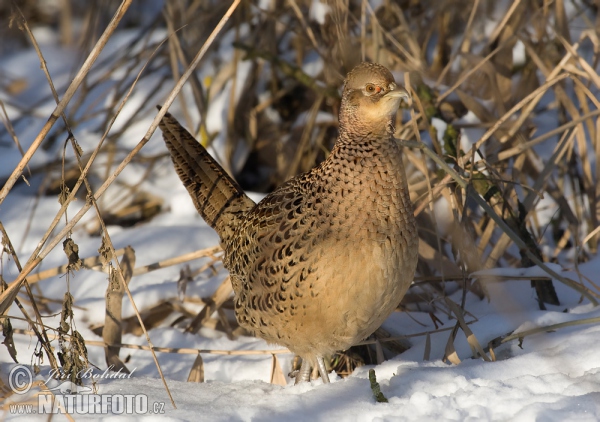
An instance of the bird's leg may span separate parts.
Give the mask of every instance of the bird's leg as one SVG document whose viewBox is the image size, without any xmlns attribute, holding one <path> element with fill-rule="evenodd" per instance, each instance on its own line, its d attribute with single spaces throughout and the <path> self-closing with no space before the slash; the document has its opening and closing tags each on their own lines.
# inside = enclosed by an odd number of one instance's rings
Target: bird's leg
<svg viewBox="0 0 600 422">
<path fill-rule="evenodd" d="M 330 382 L 327 370 L 322 356 L 316 356 L 317 363 L 319 372 L 323 381 L 323 383 L 330 383 Z"/>
<path fill-rule="evenodd" d="M 301 382 L 310 380 L 310 373 L 311 367 L 310 362 L 308 359 L 304 358 L 303 357 L 301 367 L 297 374 L 296 373 L 295 381 L 295 385 L 299 384 Z"/>
</svg>

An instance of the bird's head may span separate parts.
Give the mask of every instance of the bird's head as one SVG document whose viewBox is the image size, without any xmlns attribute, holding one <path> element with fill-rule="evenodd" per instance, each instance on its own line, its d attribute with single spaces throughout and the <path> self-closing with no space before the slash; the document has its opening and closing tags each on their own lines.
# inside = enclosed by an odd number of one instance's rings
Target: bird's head
<svg viewBox="0 0 600 422">
<path fill-rule="evenodd" d="M 344 84 L 340 113 L 340 127 L 342 131 L 349 131 L 356 134 L 369 133 L 385 133 L 389 127 L 402 99 L 408 100 L 410 96 L 407 91 L 396 83 L 392 74 L 387 68 L 378 64 L 363 62 L 357 66 L 348 74 Z"/>
</svg>

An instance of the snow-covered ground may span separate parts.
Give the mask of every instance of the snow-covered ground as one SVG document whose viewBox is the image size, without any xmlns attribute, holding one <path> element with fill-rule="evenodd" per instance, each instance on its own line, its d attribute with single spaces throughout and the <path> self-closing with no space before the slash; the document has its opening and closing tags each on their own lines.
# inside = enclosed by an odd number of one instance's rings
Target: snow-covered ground
<svg viewBox="0 0 600 422">
<path fill-rule="evenodd" d="M 450 332 L 437 329 L 453 327 L 456 321 L 441 314 L 442 327 L 435 326 L 428 312 L 395 312 L 383 326 L 393 334 L 410 336 L 411 349 L 374 367 L 382 391 L 389 403 L 376 403 L 368 380 L 368 367 L 360 367 L 347 379 L 333 376 L 330 386 L 318 381 L 296 386 L 289 378 L 287 386 L 269 384 L 273 355 L 269 353 L 230 355 L 203 353 L 205 383 L 186 382 L 197 355 L 190 353 L 156 353 L 177 408 L 173 408 L 148 350 L 121 349 L 120 356 L 133 373 L 127 379 L 97 379 L 97 394 L 147 396 L 148 412 L 163 411 L 157 418 L 177 420 L 443 420 L 594 421 L 600 419 L 600 311 L 570 289 L 554 281 L 562 305 L 540 311 L 528 280 L 514 279 L 486 285 L 492 301 L 481 300 L 470 293 L 466 296 L 467 323 L 483 347 L 497 337 L 538 327 L 589 319 L 588 323 L 575 324 L 513 340 L 495 348 L 496 362 L 475 358 L 461 330 L 454 343 L 461 363 L 455 366 L 441 361 Z M 163 199 L 163 212 L 145 224 L 127 228 L 112 226 L 108 228 L 115 248 L 134 247 L 137 268 L 218 244 L 218 237 L 197 214 L 168 159 L 162 159 L 148 176 L 145 163 L 131 163 L 117 180 L 123 184 L 109 188 L 100 206 L 108 208 L 121 200 L 122 187 L 139 184 L 140 189 Z M 0 59 L 0 74 L 27 81 L 27 88 L 14 96 L 0 90 L 0 96 L 23 147 L 26 151 L 54 107 L 34 50 L 13 51 Z M 19 183 L 0 206 L 0 217 L 23 263 L 31 254 L 60 207 L 56 196 L 36 196 L 44 175 L 33 175 L 27 184 Z M 106 273 L 83 269 L 70 277 L 56 276 L 37 283 L 44 297 L 57 300 L 47 305 L 52 314 L 43 320 L 48 327 L 59 327 L 62 300 L 68 284 L 75 301 L 75 325 L 85 340 L 102 341 L 89 327 L 104 323 Z M 185 333 L 168 320 L 149 332 L 152 343 L 158 347 L 209 350 L 275 350 L 279 347 L 249 336 L 230 341 L 223 332 L 203 327 L 198 334 Z M 132 277 L 129 287 L 138 309 L 143 310 L 166 300 L 198 313 L 201 306 L 183 301 L 177 284 L 182 264 Z M 37 35 L 54 81 L 60 87 L 69 82 L 72 68 L 77 64 L 76 52 L 59 47 L 51 30 L 38 30 Z M 39 364 L 40 373 L 33 378 L 44 382 L 49 376 L 49 362 L 33 359 L 37 339 L 30 334 L 15 333 L 14 338 L 20 364 Z M 81 257 L 96 256 L 101 240 L 87 229 L 95 224 L 92 209 L 76 227 L 72 235 Z M 119 138 L 116 157 L 120 159 L 142 138 L 156 111 L 150 107 L 136 124 L 128 127 Z M 218 265 L 216 274 L 203 273 L 187 286 L 186 298 L 210 297 L 227 275 Z M 0 177 L 5 180 L 21 157 L 5 129 L 0 130 Z M 215 97 L 208 114 L 211 128 L 226 128 L 230 83 L 225 84 L 220 99 Z M 97 119 L 74 128 L 75 136 L 86 154 L 92 151 L 100 137 Z M 56 144 L 39 150 L 30 164 L 34 169 L 59 158 L 66 135 L 55 128 Z M 141 80 L 123 112 L 123 121 L 145 100 L 147 92 L 154 90 L 158 76 Z M 582 275 L 596 281 L 600 270 L 600 257 L 594 258 L 577 269 L 554 267 L 565 276 L 578 281 Z M 4 346 L 0 345 L 0 377 L 7 386 L 17 367 Z M 136 39 L 134 30 L 117 32 L 104 52 L 116 51 Z M 106 368 L 103 348 L 90 343 L 87 350 L 96 375 Z M 54 268 L 66 262 L 59 246 L 44 260 L 39 270 Z M 115 80 L 104 82 L 84 104 L 93 108 L 110 89 Z M 149 156 L 167 152 L 158 133 L 142 150 Z M 14 328 L 28 332 L 29 328 L 14 304 L 9 311 Z M 3 276 L 9 283 L 19 274 L 13 262 L 3 255 Z M 39 403 L 31 396 L 41 388 L 35 386 L 27 395 L 10 395 L 10 403 Z M 277 354 L 283 374 L 290 372 L 292 355 Z M 126 333 L 122 341 L 126 344 L 147 345 L 144 337 Z M 129 301 L 124 298 L 123 317 L 135 315 Z M 20 417 L 5 406 L 0 412 L 8 419 Z M 81 198 L 68 209 L 71 217 L 84 202 Z M 231 47 L 224 42 L 217 54 L 231 54 Z M 205 259 L 189 263 L 193 271 L 209 261 Z M 21 111 L 36 103 L 36 114 L 26 115 Z M 461 303 L 461 289 L 449 296 L 454 302 Z M 169 91 L 164 85 L 156 94 L 157 102 Z M 110 53 L 104 53 L 99 63 L 110 65 Z M 516 275 L 509 269 L 497 269 L 495 274 Z M 176 101 L 170 111 L 180 118 L 180 109 Z M 102 157 L 95 175 L 101 177 L 104 167 Z M 53 379 L 46 384 L 51 389 L 62 385 Z M 48 418 L 43 415 L 27 414 L 28 418 Z M 198 70 L 201 78 L 212 70 Z M 424 360 L 425 350 L 430 347 L 429 360 Z M 77 419 L 95 415 L 75 414 Z M 156 40 L 166 35 L 156 33 Z"/>
<path fill-rule="evenodd" d="M 536 305 L 527 282 L 514 281 L 490 286 L 492 294 L 514 303 L 512 310 L 504 304 L 488 303 L 470 296 L 466 308 L 479 319 L 470 326 L 481 343 L 514 330 L 523 331 L 536 327 L 596 317 L 595 323 L 574 326 L 526 337 L 520 346 L 517 339 L 495 349 L 496 362 L 472 359 L 466 340 L 459 334 L 455 343 L 462 362 L 456 366 L 440 361 L 449 332 L 431 335 L 431 361 L 423 361 L 425 337 L 412 338 L 410 350 L 375 367 L 377 379 L 389 403 L 375 403 L 368 378 L 368 367 L 360 367 L 347 379 L 332 377 L 332 384 L 324 386 L 320 380 L 309 384 L 280 386 L 268 384 L 271 355 L 233 357 L 203 354 L 206 383 L 185 382 L 195 359 L 194 355 L 159 353 L 158 357 L 177 407 L 173 409 L 148 352 L 122 350 L 121 355 L 132 355 L 126 366 L 134 370 L 130 379 L 97 379 L 98 395 L 147 395 L 149 410 L 164 410 L 164 415 L 176 420 L 248 420 L 479 420 L 560 421 L 569 420 L 594 421 L 600 419 L 600 355 L 597 346 L 600 335 L 600 310 L 589 305 L 577 305 L 578 298 L 559 286 L 559 295 L 565 302 L 564 306 L 550 311 L 531 311 Z M 222 336 L 183 334 L 169 327 L 150 330 L 152 343 L 165 347 L 237 350 L 270 348 L 262 340 L 247 338 L 234 342 Z M 386 324 L 387 328 L 410 334 L 434 329 L 427 314 L 413 312 L 410 316 L 420 322 L 423 327 L 402 313 L 394 314 Z M 88 309 L 84 315 L 102 317 L 102 292 L 105 286 L 91 279 L 79 281 L 77 276 L 74 282 L 89 291 L 97 287 L 98 299 L 77 299 L 75 303 Z M 35 341 L 29 336 L 15 336 L 22 363 L 28 363 Z M 94 373 L 101 374 L 105 367 L 102 347 L 88 347 L 91 361 L 101 367 Z M 162 284 L 151 289 L 173 297 L 176 289 L 174 281 L 167 277 Z M 3 379 L 15 366 L 4 349 L 0 355 Z M 600 259 L 582 268 L 584 274 L 592 276 L 600 270 Z M 135 299 L 141 298 L 147 291 L 141 282 L 131 289 Z M 83 322 L 77 323 L 85 339 L 101 340 L 86 329 Z M 144 343 L 143 339 L 129 335 L 124 337 L 124 343 Z M 289 371 L 289 359 L 282 359 L 284 374 Z M 61 385 L 52 379 L 47 385 L 51 389 Z M 23 400 L 23 396 L 12 396 L 15 401 Z M 47 365 L 41 368 L 46 375 L 49 370 Z M 41 374 L 36 380 L 46 380 Z"/>
</svg>

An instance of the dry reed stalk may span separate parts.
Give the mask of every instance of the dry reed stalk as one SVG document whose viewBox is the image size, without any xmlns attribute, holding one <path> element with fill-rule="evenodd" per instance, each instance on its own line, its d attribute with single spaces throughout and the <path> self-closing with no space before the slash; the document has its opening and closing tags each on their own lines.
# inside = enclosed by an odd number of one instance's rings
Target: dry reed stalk
<svg viewBox="0 0 600 422">
<path fill-rule="evenodd" d="M 102 333 L 103 340 L 108 345 L 105 349 L 105 356 L 107 367 L 112 367 L 118 371 L 122 370 L 126 373 L 131 373 L 119 357 L 119 348 L 112 345 L 121 343 L 123 329 L 122 324 L 122 309 L 123 299 L 125 292 L 123 286 L 128 285 L 131 280 L 135 263 L 135 252 L 131 247 L 127 247 L 122 259 L 119 263 L 121 268 L 123 268 L 123 284 L 119 283 L 115 276 L 112 266 L 110 267 L 106 297 L 105 324 Z M 112 256 L 105 256 L 105 262 L 111 260 Z"/>
<path fill-rule="evenodd" d="M 119 343 L 112 346 L 136 350 L 154 351 L 164 353 L 189 354 L 205 354 L 228 355 L 255 355 L 286 354 L 292 353 L 286 349 L 262 350 L 230 350 L 208 349 L 182 348 L 157 347 L 155 346 L 152 347 L 144 345 L 129 344 Z M 86 340 L 86 345 L 101 347 L 107 347 L 106 343 L 102 341 L 92 340 Z M 25 335 L 32 335 L 34 331 L 22 329 L 14 329 L 15 333 Z M 53 340 L 58 338 L 58 336 L 53 334 L 49 334 L 49 338 Z"/>
<path fill-rule="evenodd" d="M 203 360 L 200 354 L 198 354 L 193 364 L 187 379 L 188 382 L 194 382 L 199 383 L 204 382 L 204 365 Z"/>
<path fill-rule="evenodd" d="M 206 52 L 208 48 L 238 5 L 240 0 L 235 0 L 231 6 L 207 40 L 190 66 L 179 81 L 165 102 L 165 107 L 160 111 L 143 139 L 130 153 L 113 174 L 109 177 L 92 198 L 55 238 L 36 256 L 32 255 L 25 267 L 20 273 L 18 278 L 0 295 L 0 314 L 4 314 L 16 296 L 25 278 L 59 242 L 63 238 L 69 233 L 72 228 L 92 205 L 94 205 L 100 218 L 100 212 L 97 206 L 96 201 L 114 180 L 131 159 L 149 139 L 161 119 L 179 91 L 195 67 Z M 0 192 L 0 203 L 1 203 L 31 157 L 52 125 L 58 116 L 51 118 L 23 159 Z M 88 72 L 100 51 L 98 51 L 92 58 L 87 60 L 82 69 L 86 69 L 85 73 L 80 72 L 71 85 L 62 101 L 58 105 L 53 117 L 57 114 L 61 114 L 68 101 L 72 96 L 78 84 L 73 85 Z M 130 2 L 124 2 L 117 12 L 99 42 L 101 50 L 112 33 L 118 22 L 122 17 Z M 151 345 L 150 339 L 144 327 L 132 297 L 124 281 L 123 275 L 117 260 L 119 278 L 140 320 L 141 325 L 146 335 L 147 342 Z M 153 357 L 166 390 L 174 407 L 176 407 L 165 380 L 155 355 Z M 114 257 L 114 248 L 105 230 L 105 233 L 109 245 Z M 85 180 L 88 190 L 91 195 L 91 188 Z M 82 170 L 82 176 L 86 174 Z"/>
<path fill-rule="evenodd" d="M 499 119 L 496 122 L 473 146 L 472 149 L 465 154 L 467 156 L 471 155 L 472 151 L 479 149 L 497 130 L 501 126 L 519 110 L 527 105 L 531 104 L 535 105 L 546 91 L 551 87 L 569 76 L 569 74 L 563 73 L 549 80 L 544 84 L 524 98 L 507 112 Z M 520 127 L 520 124 L 515 124 L 511 127 Z"/>
<path fill-rule="evenodd" d="M 208 301 L 204 307 L 192 321 L 186 329 L 187 332 L 196 334 L 209 319 L 214 312 L 219 310 L 225 301 L 230 297 L 233 292 L 231 282 L 228 276 L 217 289 Z"/>
<path fill-rule="evenodd" d="M 47 355 L 51 369 L 57 369 L 58 365 L 44 327 L 41 314 L 40 313 L 35 299 L 34 298 L 29 284 L 25 282 L 26 289 L 35 316 L 36 322 L 31 318 L 18 299 L 15 296 L 14 301 L 31 327 Z M 2 222 L 0 220 L 0 230 L 2 234 L 2 240 L 3 248 L 7 249 L 14 260 L 18 270 L 22 269 L 20 262 Z M 13 348 L 9 347 L 9 353 L 16 362 L 16 352 Z M 4 291 L 7 287 L 4 280 L 0 276 L 0 285 Z M 12 334 L 5 332 L 6 337 Z M 9 343 L 8 339 L 4 340 Z"/>
<path fill-rule="evenodd" d="M 168 99 L 164 102 L 165 106 L 161 109 L 153 121 L 145 136 L 127 156 L 112 174 L 93 195 L 96 202 L 131 160 L 149 140 L 151 135 L 155 130 L 160 120 L 164 115 L 168 107 L 172 102 L 193 70 L 204 55 L 212 42 L 218 33 L 222 28 L 237 6 L 240 0 L 234 0 L 232 5 L 197 55 L 192 63 L 185 72 L 169 95 Z M 89 209 L 93 205 L 89 200 L 69 222 L 37 256 L 32 256 L 18 277 L 0 297 L 0 314 L 4 313 L 7 305 L 4 299 L 10 296 L 11 300 L 8 303 L 12 302 L 12 297 L 16 295 L 21 284 L 25 278 L 47 255 L 74 226 Z M 14 184 L 14 180 L 10 185 Z M 0 202 L 2 198 L 0 195 Z"/>
<path fill-rule="evenodd" d="M 473 358 L 477 355 L 481 356 L 485 361 L 489 362 L 491 360 L 484 351 L 476 337 L 468 326 L 464 318 L 463 312 L 459 306 L 450 299 L 446 298 L 446 302 L 456 317 L 461 329 L 464 333 L 468 343 L 471 348 L 473 353 Z"/>
<path fill-rule="evenodd" d="M 528 336 L 545 332 L 552 332 L 559 329 L 564 328 L 581 325 L 591 324 L 595 324 L 600 323 L 600 317 L 594 317 L 592 318 L 587 318 L 544 326 L 539 327 L 527 330 L 501 337 L 491 341 L 490 343 L 495 343 L 499 341 L 500 345 L 501 344 L 517 339 L 521 340 Z"/>
<path fill-rule="evenodd" d="M 600 298 L 600 294 L 593 292 L 588 288 L 565 278 L 547 266 L 536 256 L 531 253 L 523 241 L 487 203 L 484 199 L 474 192 L 471 196 L 487 213 L 503 231 L 519 248 L 523 249 L 525 254 L 537 265 L 550 275 L 550 276 L 577 291 L 587 298 L 595 306 L 599 305 L 596 297 Z M 425 144 L 413 142 L 403 141 L 403 145 L 421 149 L 446 172 L 466 191 L 468 187 L 467 182 L 463 179 L 431 150 Z"/>
<path fill-rule="evenodd" d="M 588 39 L 596 49 L 599 44 L 591 23 L 576 42 L 570 41 L 569 23 L 563 2 L 548 2 L 540 6 L 518 1 L 506 6 L 490 38 L 480 37 L 481 24 L 497 6 L 480 0 L 467 1 L 452 9 L 431 3 L 427 16 L 418 14 L 418 8 L 411 4 L 403 10 L 387 2 L 375 11 L 365 0 L 331 3 L 331 13 L 324 24 L 308 21 L 306 0 L 297 0 L 276 10 L 244 10 L 231 30 L 237 38 L 242 25 L 257 17 L 260 24 L 248 31 L 253 51 L 244 59 L 253 60 L 252 81 L 265 86 L 265 92 L 253 92 L 249 100 L 231 101 L 227 115 L 230 124 L 249 114 L 248 135 L 228 132 L 227 149 L 245 137 L 251 150 L 270 147 L 286 133 L 296 114 L 271 138 L 265 138 L 264 116 L 298 93 L 293 84 L 305 82 L 301 95 L 312 94 L 293 113 L 336 110 L 336 96 L 328 94 L 318 106 L 314 94 L 337 91 L 337 72 L 359 55 L 371 61 L 383 56 L 395 70 L 419 67 L 419 73 L 405 74 L 405 86 L 412 89 L 416 110 L 397 133 L 398 138 L 419 137 L 422 131 L 431 138 L 438 161 L 424 152 L 405 150 L 412 189 L 420 200 L 415 209 L 420 218 L 433 219 L 432 206 L 446 203 L 445 211 L 471 236 L 490 266 L 519 264 L 515 246 L 520 247 L 518 230 L 507 231 L 501 221 L 516 213 L 520 200 L 527 211 L 526 226 L 539 243 L 551 247 L 544 260 L 566 255 L 570 243 L 577 248 L 577 260 L 587 259 L 586 245 L 594 251 L 598 224 L 597 183 L 588 154 L 600 155 L 599 115 L 597 53 L 590 62 L 580 46 Z M 406 303 L 444 314 L 450 312 L 438 300 L 473 280 L 464 281 L 452 251 L 458 248 L 461 256 L 467 252 L 457 245 L 455 232 L 445 235 L 420 227 L 423 283 L 417 282 Z M 203 2 L 194 2 L 188 7 L 172 1 L 165 10 L 164 20 L 171 35 L 177 30 L 182 38 L 169 36 L 169 49 L 160 59 L 169 64 L 176 79 L 188 62 L 189 41 L 184 32 L 195 30 L 184 17 L 205 7 Z M 433 116 L 452 126 L 461 115 L 457 103 L 473 113 L 483 123 L 454 125 L 458 131 L 479 128 L 484 134 L 467 154 L 458 149 L 454 155 L 445 150 L 449 141 L 439 141 L 432 124 Z M 203 93 L 202 84 L 192 77 L 192 91 L 204 124 L 210 100 L 235 75 L 240 55 L 236 51 L 231 62 L 223 62 Z M 317 153 L 304 154 L 309 140 L 325 145 L 332 137 L 309 119 L 298 130 L 300 142 L 295 155 L 288 158 L 284 173 L 290 176 L 289 162 L 299 169 L 316 161 Z M 563 231 L 545 235 L 537 205 L 542 195 L 550 197 L 561 211 L 552 219 L 552 225 L 568 225 Z M 311 77 L 298 73 L 303 59 L 316 52 L 325 64 L 324 76 Z M 558 108 L 558 127 L 538 134 L 543 125 L 535 120 Z M 111 166 L 120 152 L 113 140 L 101 152 L 108 158 L 104 180 L 111 178 Z M 539 157 L 537 145 L 558 135 L 562 136 L 549 159 Z M 430 90 L 431 98 L 423 94 L 424 80 L 436 80 L 451 87 L 440 93 Z M 517 41 L 523 44 L 527 54 L 524 65 L 513 64 L 511 52 Z M 565 279 L 574 285 L 587 284 L 588 299 L 598 297 L 600 288 L 579 274 L 580 281 Z M 230 337 L 234 331 L 227 324 L 222 307 L 218 307 L 219 318 Z M 208 143 L 214 135 L 200 128 L 202 143 Z M 547 104 L 539 102 L 542 95 L 553 94 L 555 102 Z M 187 121 L 194 114 L 180 96 Z M 286 46 L 286 34 L 292 33 L 300 40 Z M 74 190 L 87 181 L 87 165 Z M 574 98 L 569 98 L 563 85 L 573 85 Z M 439 162 L 440 157 L 456 173 L 452 176 Z M 287 63 L 288 52 L 295 53 L 296 63 Z M 133 194 L 138 186 L 127 186 L 123 194 Z M 485 181 L 487 187 L 475 189 L 479 177 Z M 402 63 L 405 57 L 420 58 L 407 64 Z M 422 51 L 436 50 L 431 60 Z M 104 80 L 120 65 L 115 65 L 104 75 Z M 265 64 L 270 64 L 271 74 L 265 77 Z M 284 19 L 288 23 L 285 29 L 276 24 Z M 210 317 L 205 323 L 215 325 L 218 320 Z M 538 81 L 537 73 L 544 75 L 545 83 Z M 83 105 L 83 94 L 74 105 Z M 458 284 L 439 284 L 444 279 Z M 482 281 L 497 282 L 488 278 L 476 277 Z M 566 195 L 566 189 L 574 190 L 573 196 Z M 104 111 L 112 111 L 117 100 Z M 517 89 L 514 98 L 506 94 Z M 498 193 L 487 196 L 493 187 Z M 130 159 L 145 160 L 134 154 Z M 522 14 L 531 21 L 523 23 Z M 508 63 L 502 74 L 503 60 Z M 106 202 L 101 208 L 112 209 Z M 331 43 L 331 34 L 338 38 Z M 453 178 L 456 174 L 464 183 Z"/>
<path fill-rule="evenodd" d="M 279 359 L 276 354 L 272 354 L 272 363 L 271 368 L 270 383 L 276 385 L 287 386 L 287 381 L 283 372 L 281 366 Z"/>
<path fill-rule="evenodd" d="M 131 4 L 132 0 L 123 0 L 104 32 L 67 89 L 62 99 L 57 105 L 44 127 L 36 137 L 32 144 L 12 173 L 8 180 L 0 191 L 0 205 L 2 203 L 15 183 L 22 173 L 24 168 L 32 158 L 37 149 L 61 114 L 63 113 L 67 105 L 92 67 L 94 63 L 110 38 L 127 10 Z M 44 63 L 43 58 L 40 62 Z"/>
<path fill-rule="evenodd" d="M 215 255 L 223 250 L 220 246 L 215 246 L 184 254 L 179 256 L 143 266 L 134 268 L 133 276 L 137 276 L 165 268 L 205 257 L 215 258 Z M 31 275 L 27 279 L 30 285 L 51 277 L 64 273 L 68 269 L 66 264 L 61 266 L 45 270 Z M 95 256 L 82 259 L 82 267 L 93 270 L 102 270 L 102 261 L 100 256 Z M 115 250 L 114 255 L 116 258 L 124 254 L 126 248 Z"/>
</svg>

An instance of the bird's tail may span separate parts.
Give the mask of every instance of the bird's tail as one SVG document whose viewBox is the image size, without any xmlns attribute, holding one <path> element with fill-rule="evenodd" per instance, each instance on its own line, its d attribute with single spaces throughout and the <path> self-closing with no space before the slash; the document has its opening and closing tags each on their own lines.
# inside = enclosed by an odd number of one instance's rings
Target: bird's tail
<svg viewBox="0 0 600 422">
<path fill-rule="evenodd" d="M 189 193 L 196 208 L 205 221 L 218 232 L 223 240 L 236 217 L 252 208 L 255 204 L 198 141 L 171 115 L 167 113 L 160 122 L 159 126 L 162 131 L 165 142 L 170 152 L 176 171 Z"/>
</svg>

